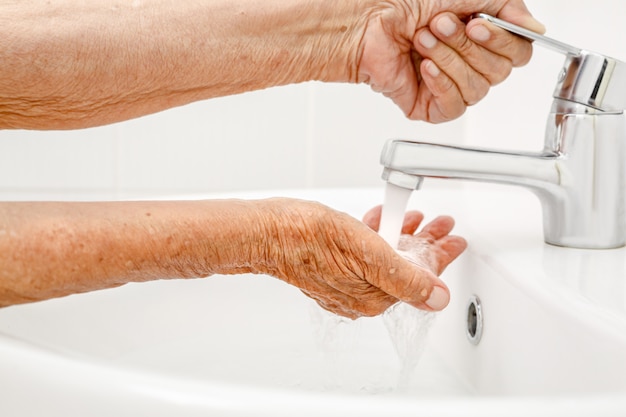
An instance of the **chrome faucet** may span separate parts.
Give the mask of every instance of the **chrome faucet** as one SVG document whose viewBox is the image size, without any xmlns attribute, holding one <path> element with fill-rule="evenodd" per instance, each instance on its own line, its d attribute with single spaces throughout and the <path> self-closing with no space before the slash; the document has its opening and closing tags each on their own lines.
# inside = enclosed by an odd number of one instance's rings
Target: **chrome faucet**
<svg viewBox="0 0 626 417">
<path fill-rule="evenodd" d="M 566 58 L 553 94 L 554 100 L 547 122 L 544 148 L 536 153 L 520 153 L 474 148 L 466 148 L 405 140 L 389 140 L 381 153 L 381 163 L 384 167 L 383 179 L 392 184 L 411 189 L 419 189 L 424 177 L 460 179 L 501 183 L 524 186 L 533 191 L 540 199 L 543 212 L 544 238 L 547 243 L 567 247 L 604 249 L 620 247 L 626 245 L 626 116 L 626 64 L 612 58 L 573 47 L 483 14 L 476 17 L 484 18 L 510 31 L 565 54 Z"/>
</svg>

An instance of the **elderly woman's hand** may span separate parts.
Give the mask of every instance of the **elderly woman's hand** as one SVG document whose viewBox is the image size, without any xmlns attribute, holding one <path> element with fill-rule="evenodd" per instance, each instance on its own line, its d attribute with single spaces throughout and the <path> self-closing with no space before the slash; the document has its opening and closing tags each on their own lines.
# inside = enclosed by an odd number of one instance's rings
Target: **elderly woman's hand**
<svg viewBox="0 0 626 417">
<path fill-rule="evenodd" d="M 449 217 L 438 218 L 413 236 L 422 219 L 418 212 L 408 213 L 404 225 L 404 250 L 409 252 L 412 262 L 402 257 L 371 229 L 379 227 L 380 207 L 366 214 L 366 224 L 318 203 L 291 199 L 263 200 L 151 201 L 98 203 L 38 202 L 0 203 L 0 224 L 4 232 L 0 234 L 0 307 L 41 300 L 137 282 L 168 278 L 190 278 L 221 274 L 260 273 L 272 275 L 297 286 L 327 309 L 348 317 L 379 314 L 400 299 L 419 308 L 434 310 L 443 309 L 448 301 L 448 289 L 436 276 L 466 248 L 464 239 L 448 235 L 454 223 Z"/>
<path fill-rule="evenodd" d="M 367 82 L 375 90 L 389 97 L 403 110 L 407 117 L 436 123 L 453 119 L 463 114 L 467 106 L 474 104 L 484 97 L 491 86 L 500 82 L 508 76 L 512 68 L 523 65 L 530 59 L 532 48 L 529 42 L 507 32 L 481 19 L 465 22 L 475 12 L 485 12 L 541 33 L 545 30 L 529 13 L 522 0 L 421 0 L 401 1 L 390 0 L 378 2 L 367 19 L 360 47 L 357 80 Z"/>
<path fill-rule="evenodd" d="M 450 217 L 440 217 L 423 227 L 421 231 L 414 235 L 424 216 L 417 212 L 407 213 L 402 230 L 403 234 L 400 249 L 409 253 L 413 263 L 397 253 L 375 231 L 380 223 L 380 206 L 367 213 L 363 223 L 346 214 L 339 212 L 317 203 L 297 200 L 274 199 L 268 201 L 264 225 L 269 225 L 261 270 L 296 286 L 326 309 L 338 314 L 352 318 L 377 315 L 399 301 L 403 301 L 415 307 L 428 310 L 442 310 L 449 302 L 449 292 L 446 286 L 438 277 L 447 265 L 463 252 L 466 246 L 465 239 L 449 235 L 454 223 Z"/>
</svg>

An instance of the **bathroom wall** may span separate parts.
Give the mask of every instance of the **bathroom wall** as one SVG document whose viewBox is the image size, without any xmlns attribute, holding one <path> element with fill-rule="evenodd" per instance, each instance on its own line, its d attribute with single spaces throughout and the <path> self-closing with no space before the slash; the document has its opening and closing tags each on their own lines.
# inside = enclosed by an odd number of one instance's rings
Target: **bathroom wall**
<svg viewBox="0 0 626 417">
<path fill-rule="evenodd" d="M 374 93 L 366 86 L 310 83 L 271 89 L 197 103 L 111 126 L 67 132 L 0 131 L 0 198 L 63 198 L 79 196 L 86 198 L 127 198 L 178 193 L 200 193 L 237 190 L 311 187 L 380 186 L 379 153 L 386 139 L 396 137 L 517 149 L 536 149 L 542 145 L 544 123 L 551 101 L 551 94 L 562 59 L 557 53 L 537 48 L 536 53 L 529 66 L 515 71 L 507 81 L 493 89 L 489 96 L 456 121 L 438 126 L 408 121 L 388 99 Z M 549 27 L 548 35 L 575 45 L 602 52 L 626 60 L 626 41 L 621 32 L 621 17 L 625 15 L 626 5 L 622 0 L 527 0 L 528 8 Z"/>
<path fill-rule="evenodd" d="M 451 138 L 458 141 L 462 135 L 462 121 L 436 127 L 410 121 L 387 99 L 373 93 L 365 86 L 306 83 L 201 102 L 134 120 L 105 127 L 66 132 L 0 131 L 0 196 L 27 198 L 81 193 L 118 197 L 125 197 L 177 193 L 200 193 L 216 191 L 279 188 L 363 186 L 380 184 L 379 153 L 388 137 L 430 137 L 434 139 Z"/>
</svg>

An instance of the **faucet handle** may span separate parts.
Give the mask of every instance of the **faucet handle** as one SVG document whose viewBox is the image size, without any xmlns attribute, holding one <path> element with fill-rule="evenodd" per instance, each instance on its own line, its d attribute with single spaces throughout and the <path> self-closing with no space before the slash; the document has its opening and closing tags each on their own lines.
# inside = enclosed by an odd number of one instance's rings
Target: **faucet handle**
<svg viewBox="0 0 626 417">
<path fill-rule="evenodd" d="M 503 29 L 534 42 L 537 44 L 561 53 L 566 55 L 579 56 L 583 50 L 540 34 L 501 19 L 492 16 L 485 13 L 477 13 L 472 16 L 472 19 L 479 18 L 484 19 Z"/>
<path fill-rule="evenodd" d="M 582 53 L 581 49 L 564 43 L 532 31 L 522 27 L 484 13 L 477 13 L 472 16 L 472 18 L 482 18 L 497 26 L 517 35 L 525 38 L 550 49 L 567 55 L 578 56 Z"/>
<path fill-rule="evenodd" d="M 553 94 L 554 98 L 561 99 L 581 104 L 603 112 L 622 113 L 626 107 L 626 63 L 604 55 L 587 51 L 561 42 L 505 21 L 483 13 L 476 13 L 471 18 L 482 18 L 503 29 L 533 41 L 538 44 L 566 55 L 566 59 Z"/>
</svg>

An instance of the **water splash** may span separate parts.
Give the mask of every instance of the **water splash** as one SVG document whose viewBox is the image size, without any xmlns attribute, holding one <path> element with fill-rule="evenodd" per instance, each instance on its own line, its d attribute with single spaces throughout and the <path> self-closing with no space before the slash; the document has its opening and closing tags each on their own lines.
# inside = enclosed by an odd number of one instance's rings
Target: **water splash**
<svg viewBox="0 0 626 417">
<path fill-rule="evenodd" d="M 417 366 L 426 346 L 427 334 L 435 318 L 435 314 L 425 311 L 417 309 L 405 303 L 398 303 L 389 309 L 383 314 L 383 319 L 391 340 L 398 356 L 400 367 L 397 380 L 397 391 L 402 392 L 408 391 L 412 374 Z"/>
<path fill-rule="evenodd" d="M 320 381 L 320 385 L 324 391 L 334 391 L 338 389 L 345 390 L 349 384 L 349 379 L 346 379 L 346 374 L 342 371 L 346 355 L 350 352 L 354 351 L 356 342 L 358 338 L 360 323 L 322 309 L 316 304 L 312 303 L 310 314 L 314 339 L 317 345 L 317 350 L 321 356 L 321 365 L 325 370 L 320 374 L 324 375 L 324 380 Z"/>
</svg>

